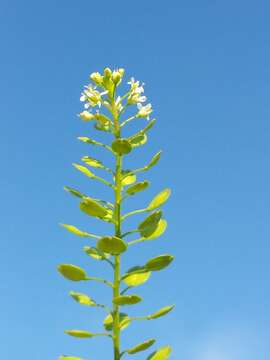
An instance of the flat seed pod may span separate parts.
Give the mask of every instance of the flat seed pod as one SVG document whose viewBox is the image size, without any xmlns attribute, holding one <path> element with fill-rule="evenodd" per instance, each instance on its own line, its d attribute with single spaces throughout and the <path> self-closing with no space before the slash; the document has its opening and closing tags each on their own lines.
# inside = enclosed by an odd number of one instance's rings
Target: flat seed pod
<svg viewBox="0 0 270 360">
<path fill-rule="evenodd" d="M 109 258 L 110 256 L 109 254 L 105 253 L 102 251 L 94 247 L 85 246 L 83 249 L 85 253 L 91 257 L 96 260 L 104 260 Z"/>
<path fill-rule="evenodd" d="M 170 255 L 166 254 L 164 254 L 156 257 L 150 260 L 145 264 L 145 268 L 150 271 L 157 271 L 161 270 L 165 268 L 173 261 L 174 257 Z"/>
<path fill-rule="evenodd" d="M 126 251 L 127 247 L 127 244 L 121 239 L 115 236 L 107 236 L 100 239 L 97 244 L 97 248 L 102 251 L 106 253 L 108 253 L 112 255 L 117 255 Z"/>
<path fill-rule="evenodd" d="M 146 238 L 150 236 L 156 231 L 157 227 L 162 215 L 162 211 L 160 210 L 159 210 L 152 213 L 149 215 L 139 224 L 138 229 L 141 235 L 141 236 Z"/>
<path fill-rule="evenodd" d="M 68 192 L 72 195 L 79 198 L 83 198 L 86 196 L 82 194 L 82 193 L 75 189 L 67 186 L 66 187 L 65 185 L 64 190 Z"/>
<path fill-rule="evenodd" d="M 150 211 L 160 207 L 161 206 L 167 201 L 170 196 L 171 192 L 172 191 L 168 188 L 166 188 L 157 195 L 155 197 L 150 203 L 147 208 Z"/>
<path fill-rule="evenodd" d="M 146 350 L 154 344 L 156 340 L 154 339 L 149 339 L 131 348 L 126 351 L 129 354 L 133 354 Z"/>
<path fill-rule="evenodd" d="M 130 185 L 136 182 L 137 177 L 135 177 L 137 176 L 130 171 L 128 170 L 122 172 L 122 186 L 125 186 Z"/>
<path fill-rule="evenodd" d="M 70 232 L 78 236 L 83 237 L 87 237 L 88 235 L 87 233 L 80 230 L 76 227 L 72 225 L 66 224 L 59 224 L 63 227 Z"/>
<path fill-rule="evenodd" d="M 84 156 L 81 160 L 86 164 L 91 167 L 98 168 L 104 168 L 104 166 L 101 161 L 98 160 L 88 156 Z"/>
<path fill-rule="evenodd" d="M 80 203 L 80 209 L 88 215 L 95 217 L 101 218 L 105 218 L 108 214 L 108 210 L 104 207 L 92 199 L 88 197 L 86 198 L 85 198 L 83 202 Z"/>
<path fill-rule="evenodd" d="M 153 240 L 161 236 L 165 231 L 167 227 L 167 221 L 164 219 L 160 219 L 160 220 L 155 231 L 149 236 L 145 239 L 149 240 Z"/>
<path fill-rule="evenodd" d="M 90 338 L 96 335 L 94 334 L 84 330 L 65 330 L 65 333 L 71 336 L 79 338 Z"/>
<path fill-rule="evenodd" d="M 132 295 L 134 294 L 130 295 L 125 295 L 116 297 L 113 299 L 113 303 L 117 305 L 133 305 L 138 303 L 143 300 L 142 299 L 142 298 L 136 295 Z"/>
<path fill-rule="evenodd" d="M 87 279 L 87 275 L 85 271 L 81 268 L 77 266 L 70 264 L 62 264 L 58 266 L 58 270 L 61 275 L 62 275 L 67 279 L 73 281 L 80 281 L 85 280 Z"/>
<path fill-rule="evenodd" d="M 154 155 L 147 166 L 146 165 L 147 170 L 151 168 L 152 167 L 157 164 L 160 159 L 161 155 L 162 152 L 160 150 L 158 153 Z"/>
<path fill-rule="evenodd" d="M 128 139 L 129 142 L 133 148 L 140 146 L 146 143 L 147 141 L 147 135 L 143 133 L 142 134 L 138 133 L 140 134 L 137 134 L 133 136 Z"/>
<path fill-rule="evenodd" d="M 144 190 L 148 187 L 150 183 L 147 181 L 141 181 L 143 182 L 139 182 L 133 185 L 126 189 L 126 193 L 130 195 L 133 195 Z"/>
<path fill-rule="evenodd" d="M 57 359 L 60 360 L 83 360 L 82 358 L 73 356 L 68 356 L 62 355 Z"/>
<path fill-rule="evenodd" d="M 127 139 L 123 139 L 123 138 L 121 139 L 117 139 L 113 141 L 111 146 L 113 151 L 119 155 L 124 155 L 129 153 L 132 149 L 132 147 L 130 143 Z"/>
<path fill-rule="evenodd" d="M 149 320 L 154 319 L 156 319 L 165 315 L 171 311 L 174 307 L 176 305 L 170 305 L 172 306 L 168 306 L 164 307 L 152 314 L 147 317 Z"/>
<path fill-rule="evenodd" d="M 124 330 L 131 322 L 131 320 L 128 315 L 124 313 L 120 313 L 119 316 L 120 322 L 119 327 L 120 325 L 120 330 Z M 104 319 L 103 323 L 104 329 L 108 331 L 112 331 L 113 327 L 113 318 L 111 314 L 110 314 Z"/>
<path fill-rule="evenodd" d="M 138 286 L 143 284 L 150 278 L 151 274 L 151 272 L 145 270 L 144 269 L 144 268 L 137 266 L 138 267 L 134 267 L 128 270 L 127 275 L 126 273 L 123 277 L 123 280 L 126 285 L 130 287 Z M 136 274 L 136 270 L 143 270 L 143 272 L 137 273 Z"/>
<path fill-rule="evenodd" d="M 172 351 L 171 347 L 170 346 L 166 346 L 159 349 L 150 355 L 149 356 L 147 359 L 148 360 L 167 360 L 169 358 Z"/>
<path fill-rule="evenodd" d="M 71 297 L 77 302 L 83 305 L 90 306 L 96 306 L 95 300 L 94 302 L 88 295 L 82 293 L 71 291 L 70 294 Z"/>
<path fill-rule="evenodd" d="M 91 178 L 95 177 L 95 174 L 89 170 L 89 169 L 84 166 L 77 164 L 73 163 L 72 165 L 78 170 L 88 177 Z"/>
</svg>

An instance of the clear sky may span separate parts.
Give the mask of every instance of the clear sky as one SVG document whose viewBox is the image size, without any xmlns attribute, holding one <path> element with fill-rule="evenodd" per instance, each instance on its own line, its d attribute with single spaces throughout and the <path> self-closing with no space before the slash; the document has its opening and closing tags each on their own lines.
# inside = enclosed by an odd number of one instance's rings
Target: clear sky
<svg viewBox="0 0 270 360">
<path fill-rule="evenodd" d="M 59 222 L 72 223 L 98 233 L 105 231 L 101 222 L 90 220 L 77 209 L 77 201 L 63 191 L 63 186 L 68 185 L 87 190 L 88 194 L 106 197 L 109 193 L 102 186 L 90 183 L 72 168 L 71 163 L 92 150 L 75 140 L 78 135 L 93 135 L 94 131 L 75 116 L 82 108 L 78 98 L 92 71 L 101 71 L 105 66 L 126 68 L 127 78 L 132 76 L 146 82 L 146 93 L 154 107 L 157 124 L 151 131 L 149 143 L 134 154 L 134 167 L 145 164 L 158 149 L 164 150 L 162 160 L 147 176 L 152 182 L 151 190 L 131 201 L 130 206 L 141 207 L 163 188 L 168 186 L 173 189 L 173 196 L 164 208 L 169 225 L 166 235 L 154 242 L 137 247 L 132 254 L 126 257 L 124 267 L 142 263 L 150 257 L 170 251 L 176 256 L 174 265 L 153 277 L 148 286 L 143 286 L 136 291 L 146 300 L 131 311 L 143 315 L 171 303 L 177 303 L 175 311 L 166 317 L 152 322 L 134 324 L 122 334 L 127 347 L 150 337 L 156 337 L 160 346 L 170 343 L 175 348 L 171 360 L 267 360 L 270 355 L 269 328 L 270 317 L 269 258 L 269 206 L 270 200 L 269 187 L 270 123 L 269 119 L 270 45 L 269 1 L 232 0 L 148 1 L 13 1 L 1 0 L 0 12 L 1 65 L 0 69 L 1 167 L 0 318 L 1 358 L 9 360 L 21 359 L 44 360 L 56 359 L 62 353 L 76 355 L 91 360 L 112 359 L 109 341 L 105 339 L 79 341 L 62 333 L 67 328 L 84 328 L 94 332 L 100 330 L 103 313 L 80 306 L 67 296 L 69 290 L 86 291 L 100 301 L 107 301 L 110 295 L 101 285 L 90 284 L 84 285 L 70 283 L 59 276 L 55 269 L 60 262 L 69 262 L 85 267 L 93 276 L 105 273 L 102 266 L 90 261 L 81 250 L 87 242 L 69 234 L 58 226 Z M 103 151 L 94 150 L 92 154 L 103 159 Z M 134 359 L 146 359 L 146 354 L 140 353 Z"/>
</svg>

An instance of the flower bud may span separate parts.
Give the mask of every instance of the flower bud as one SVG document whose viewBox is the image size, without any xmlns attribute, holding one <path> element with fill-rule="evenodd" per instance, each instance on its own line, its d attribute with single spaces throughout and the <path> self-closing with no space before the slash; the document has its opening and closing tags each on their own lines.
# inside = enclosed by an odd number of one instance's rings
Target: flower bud
<svg viewBox="0 0 270 360">
<path fill-rule="evenodd" d="M 98 72 L 95 72 L 90 75 L 90 79 L 93 81 L 97 84 L 102 84 L 103 79 L 102 75 Z"/>
<path fill-rule="evenodd" d="M 124 75 L 125 71 L 123 68 L 119 68 L 121 69 L 118 69 L 119 74 L 120 72 L 121 77 L 125 76 Z"/>
<path fill-rule="evenodd" d="M 118 85 L 120 83 L 121 79 L 121 75 L 119 71 L 113 71 L 112 76 L 112 80 L 115 85 Z"/>
<path fill-rule="evenodd" d="M 96 118 L 95 117 L 95 116 L 89 112 L 88 111 L 84 111 L 80 113 L 79 116 L 82 120 L 86 121 L 90 121 Z"/>
<path fill-rule="evenodd" d="M 112 72 L 110 68 L 105 68 L 104 71 L 104 75 L 106 78 L 110 78 L 112 74 Z"/>
</svg>

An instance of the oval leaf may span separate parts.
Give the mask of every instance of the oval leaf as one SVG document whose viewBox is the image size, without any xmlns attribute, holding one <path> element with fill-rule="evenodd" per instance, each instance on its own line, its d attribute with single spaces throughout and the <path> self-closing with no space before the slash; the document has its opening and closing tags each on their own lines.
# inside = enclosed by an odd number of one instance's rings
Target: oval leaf
<svg viewBox="0 0 270 360">
<path fill-rule="evenodd" d="M 160 159 L 161 155 L 162 152 L 160 150 L 158 153 L 153 156 L 148 165 L 147 164 L 145 168 L 147 169 L 147 170 L 151 168 L 152 167 L 157 164 Z"/>
<path fill-rule="evenodd" d="M 88 215 L 99 218 L 104 219 L 109 213 L 107 209 L 92 199 L 88 197 L 86 198 L 85 198 L 83 202 L 80 203 L 80 209 Z"/>
<path fill-rule="evenodd" d="M 95 300 L 94 302 L 89 296 L 85 294 L 72 291 L 71 290 L 70 295 L 76 302 L 77 302 L 83 305 L 92 306 L 96 306 Z"/>
<path fill-rule="evenodd" d="M 139 133 L 133 136 L 128 139 L 129 142 L 133 148 L 140 146 L 146 143 L 147 141 L 147 135 L 143 133 Z"/>
<path fill-rule="evenodd" d="M 120 324 L 119 322 L 120 330 L 124 330 L 131 322 L 131 320 L 128 315 L 124 313 L 120 313 L 119 316 Z M 104 319 L 103 323 L 104 329 L 108 331 L 112 331 L 113 327 L 113 318 L 111 314 L 110 314 Z"/>
<path fill-rule="evenodd" d="M 164 219 L 160 219 L 160 220 L 155 231 L 149 236 L 146 238 L 144 239 L 149 240 L 153 240 L 161 236 L 165 231 L 167 227 L 167 221 Z"/>
<path fill-rule="evenodd" d="M 94 158 L 88 156 L 84 156 L 81 160 L 86 164 L 91 167 L 98 168 L 104 168 L 104 166 L 101 161 L 98 160 Z"/>
<path fill-rule="evenodd" d="M 125 186 L 130 185 L 136 182 L 137 177 L 135 177 L 137 176 L 130 171 L 128 170 L 122 172 L 122 186 Z"/>
<path fill-rule="evenodd" d="M 84 330 L 65 330 L 65 333 L 71 336 L 79 338 L 90 338 L 96 335 L 94 334 Z"/>
<path fill-rule="evenodd" d="M 162 211 L 160 210 L 159 210 L 149 215 L 139 224 L 138 229 L 140 232 L 141 236 L 146 238 L 150 236 L 157 230 L 158 224 L 160 220 L 162 215 Z"/>
<path fill-rule="evenodd" d="M 116 297 L 113 299 L 113 303 L 117 305 L 133 305 L 138 303 L 143 300 L 142 299 L 142 298 L 136 295 L 132 295 L 134 294 L 130 295 L 125 295 Z"/>
<path fill-rule="evenodd" d="M 123 276 L 123 280 L 127 286 L 132 287 L 138 286 L 144 284 L 150 277 L 152 272 L 144 270 L 143 272 L 137 273 L 136 274 L 136 270 L 142 269 L 144 269 L 138 266 L 139 267 L 134 267 L 130 269 L 129 269 L 128 273 Z M 129 273 L 130 271 L 130 275 Z"/>
<path fill-rule="evenodd" d="M 172 351 L 171 347 L 170 346 L 166 346 L 159 349 L 150 355 L 147 359 L 148 360 L 167 360 L 169 358 Z"/>
<path fill-rule="evenodd" d="M 167 201 L 170 196 L 171 192 L 172 191 L 168 188 L 166 188 L 157 195 L 156 196 L 150 203 L 147 208 L 150 211 L 160 207 L 161 206 Z"/>
<path fill-rule="evenodd" d="M 85 280 L 87 279 L 87 275 L 85 271 L 81 268 L 77 266 L 70 264 L 62 264 L 58 266 L 58 270 L 62 276 L 63 275 L 66 279 L 73 281 L 80 281 Z"/>
<path fill-rule="evenodd" d="M 73 356 L 68 356 L 62 355 L 57 359 L 60 360 L 83 360 L 82 358 Z"/>
<path fill-rule="evenodd" d="M 152 314 L 147 317 L 149 320 L 154 319 L 156 319 L 165 315 L 171 311 L 175 306 L 176 305 L 170 305 L 172 306 L 168 306 L 164 307 Z"/>
<path fill-rule="evenodd" d="M 145 268 L 150 271 L 157 271 L 161 270 L 165 268 L 173 261 L 174 257 L 168 254 L 164 254 L 156 257 L 150 260 L 145 264 Z"/>
<path fill-rule="evenodd" d="M 126 188 L 126 193 L 130 195 L 133 195 L 144 190 L 148 187 L 150 183 L 147 181 L 142 181 L 137 183 L 132 186 L 130 186 L 127 190 Z"/>
<path fill-rule="evenodd" d="M 94 173 L 92 173 L 89 169 L 84 166 L 74 163 L 72 165 L 78 170 L 88 177 L 91 178 L 95 177 Z"/>
<path fill-rule="evenodd" d="M 72 195 L 79 198 L 83 198 L 86 196 L 82 194 L 82 193 L 75 189 L 67 186 L 66 187 L 65 185 L 64 190 L 68 192 Z"/>
<path fill-rule="evenodd" d="M 72 225 L 66 224 L 59 224 L 63 227 L 70 232 L 78 236 L 83 237 L 88 237 L 88 233 L 84 232 L 80 230 L 76 227 Z"/>
<path fill-rule="evenodd" d="M 85 253 L 91 257 L 96 260 L 104 260 L 109 258 L 110 256 L 109 254 L 105 253 L 102 251 L 98 249 L 93 247 L 85 246 L 83 249 Z"/>
<path fill-rule="evenodd" d="M 106 253 L 108 253 L 112 255 L 117 255 L 126 251 L 128 245 L 121 239 L 115 236 L 107 236 L 100 239 L 97 244 L 98 249 Z"/>
<path fill-rule="evenodd" d="M 131 348 L 126 351 L 129 354 L 133 354 L 146 350 L 154 344 L 156 340 L 154 339 L 149 339 Z"/>
<path fill-rule="evenodd" d="M 117 139 L 113 141 L 111 146 L 113 151 L 119 155 L 121 155 L 128 154 L 132 149 L 132 147 L 130 143 L 127 139 Z"/>
</svg>

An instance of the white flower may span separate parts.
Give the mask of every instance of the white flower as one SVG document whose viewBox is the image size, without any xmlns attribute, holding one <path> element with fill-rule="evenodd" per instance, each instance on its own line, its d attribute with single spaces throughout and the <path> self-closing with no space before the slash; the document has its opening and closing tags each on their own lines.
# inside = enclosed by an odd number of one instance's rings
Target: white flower
<svg viewBox="0 0 270 360">
<path fill-rule="evenodd" d="M 131 79 L 128 83 L 130 86 L 130 93 L 127 99 L 128 104 L 136 104 L 141 103 L 146 101 L 147 99 L 146 97 L 141 95 L 144 91 L 144 83 L 140 84 L 140 82 L 134 80 L 136 79 L 132 78 Z"/>
<path fill-rule="evenodd" d="M 84 107 L 87 109 L 90 107 L 101 106 L 101 99 L 103 95 L 107 94 L 107 91 L 105 91 L 101 93 L 95 89 L 97 88 L 90 85 L 88 86 L 86 86 L 85 89 L 81 95 L 80 100 L 80 101 L 85 102 L 85 103 Z"/>
<path fill-rule="evenodd" d="M 137 104 L 137 105 L 139 112 L 138 110 L 137 117 L 145 118 L 149 119 L 149 116 L 152 112 L 153 111 L 152 106 L 150 103 L 144 106 L 140 103 Z"/>
</svg>

